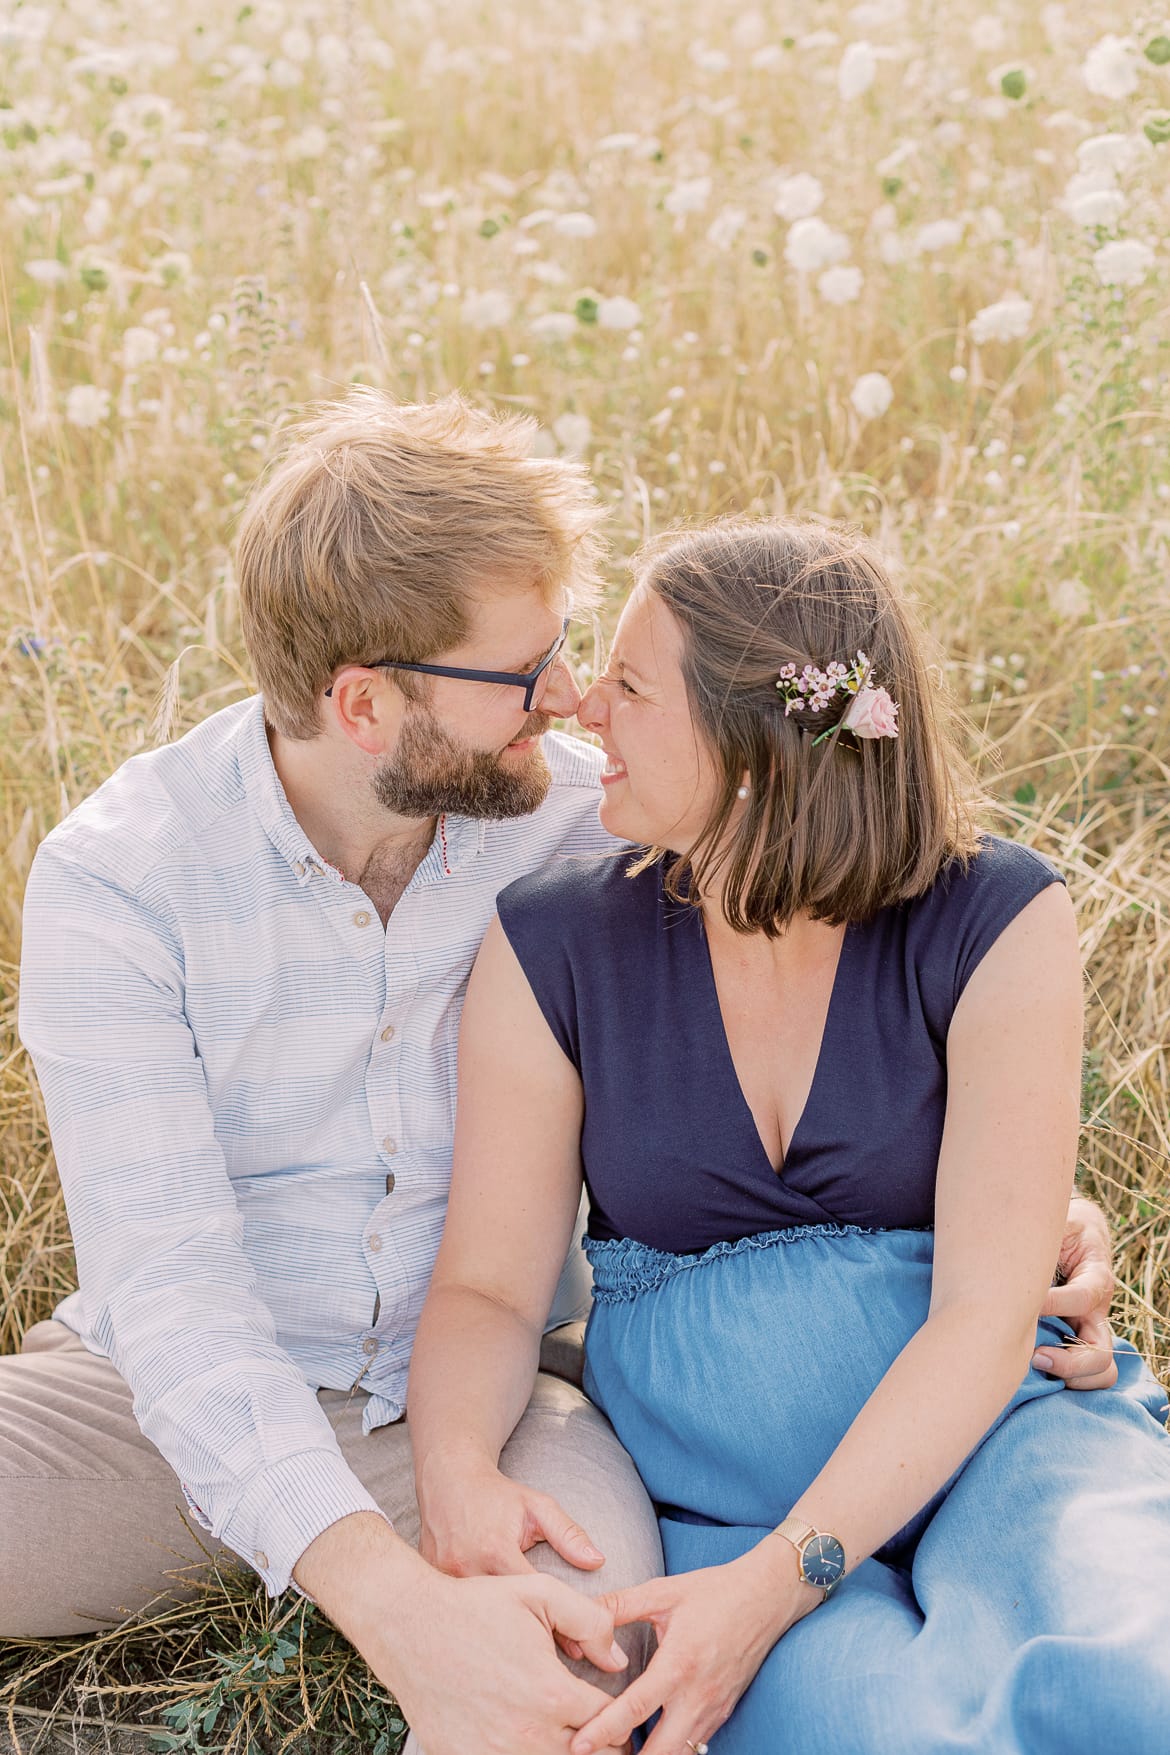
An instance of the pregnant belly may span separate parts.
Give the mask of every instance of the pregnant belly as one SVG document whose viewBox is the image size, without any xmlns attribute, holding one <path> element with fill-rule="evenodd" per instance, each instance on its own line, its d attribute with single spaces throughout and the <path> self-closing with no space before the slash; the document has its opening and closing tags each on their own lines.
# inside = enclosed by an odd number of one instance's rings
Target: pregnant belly
<svg viewBox="0 0 1170 1755">
<path fill-rule="evenodd" d="M 933 1234 L 919 1231 L 858 1232 L 811 1227 L 717 1248 L 697 1257 L 671 1257 L 628 1241 L 591 1247 L 596 1299 L 587 1334 L 586 1391 L 609 1417 L 656 1502 L 691 1516 L 723 1523 L 766 1524 L 780 1520 L 824 1464 L 886 1371 L 928 1315 Z"/>
</svg>

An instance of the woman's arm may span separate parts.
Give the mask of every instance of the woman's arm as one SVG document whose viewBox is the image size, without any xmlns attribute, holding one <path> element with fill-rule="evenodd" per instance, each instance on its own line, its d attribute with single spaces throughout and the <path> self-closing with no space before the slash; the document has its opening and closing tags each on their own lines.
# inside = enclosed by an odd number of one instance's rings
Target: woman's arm
<svg viewBox="0 0 1170 1755">
<path fill-rule="evenodd" d="M 931 1305 L 927 1320 L 890 1367 L 821 1472 L 791 1509 L 802 1522 L 839 1536 L 851 1570 L 905 1525 L 963 1462 L 1013 1395 L 1027 1370 L 1065 1219 L 1076 1159 L 1082 1036 L 1081 974 L 1075 920 L 1066 890 L 1052 885 L 1025 907 L 988 950 L 957 1005 L 948 1036 L 948 1100 L 936 1189 L 936 1233 Z M 572 1755 L 607 1747 L 665 1702 L 667 1711 L 645 1749 L 651 1755 L 706 1738 L 724 1721 L 773 1642 L 820 1601 L 820 1593 L 800 1582 L 794 1546 L 774 1532 L 734 1565 L 622 1593 L 616 1620 L 650 1619 L 660 1631 L 660 1650 L 640 1680 L 572 1740 Z"/>
<path fill-rule="evenodd" d="M 516 1571 L 524 1566 L 523 1549 L 546 1539 L 577 1566 L 597 1567 L 603 1558 L 551 1499 L 501 1481 L 497 1468 L 500 1451 L 526 1408 L 535 1379 L 541 1335 L 572 1235 L 581 1190 L 580 1136 L 584 1104 L 579 1076 L 551 1033 L 498 919 L 486 935 L 470 981 L 461 1027 L 453 1173 L 444 1234 L 413 1350 L 407 1398 L 425 1555 L 448 1571 Z"/>
</svg>

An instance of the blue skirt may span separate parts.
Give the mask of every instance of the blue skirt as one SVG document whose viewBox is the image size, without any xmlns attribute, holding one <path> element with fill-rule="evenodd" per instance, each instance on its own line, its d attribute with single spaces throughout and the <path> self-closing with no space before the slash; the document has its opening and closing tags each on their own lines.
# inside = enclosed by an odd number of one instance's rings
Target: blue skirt
<svg viewBox="0 0 1170 1755">
<path fill-rule="evenodd" d="M 1170 1444 L 1165 1393 L 1130 1345 L 1118 1342 L 1119 1383 L 1114 1390 L 1079 1393 L 1031 1370 L 992 1430 L 929 1505 L 777 1644 L 712 1746 L 714 1755 L 971 1755 L 1137 1755 L 1170 1750 Z M 676 1573 L 734 1560 L 780 1522 L 820 1470 L 892 1362 L 928 1316 L 934 1235 L 826 1226 L 771 1233 L 679 1257 L 627 1240 L 587 1244 L 596 1287 L 587 1335 L 585 1388 L 625 1444 L 657 1506 L 668 1572 Z M 1045 1319 L 1037 1342 L 1060 1344 L 1068 1325 Z"/>
</svg>

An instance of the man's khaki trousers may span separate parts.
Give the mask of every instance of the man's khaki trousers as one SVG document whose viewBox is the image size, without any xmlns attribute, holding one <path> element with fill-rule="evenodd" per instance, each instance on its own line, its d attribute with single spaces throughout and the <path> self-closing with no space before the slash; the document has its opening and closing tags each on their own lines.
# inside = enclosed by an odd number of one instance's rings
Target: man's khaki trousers
<svg viewBox="0 0 1170 1755">
<path fill-rule="evenodd" d="M 131 1392 L 109 1361 L 90 1353 L 64 1325 L 49 1320 L 29 1330 L 20 1355 L 0 1357 L 0 1637 L 60 1636 L 94 1631 L 142 1611 L 163 1593 L 173 1599 L 193 1595 L 191 1566 L 207 1566 L 206 1556 L 185 1522 L 186 1508 L 177 1478 L 134 1421 Z M 529 1554 L 534 1565 L 593 1596 L 661 1574 L 662 1560 L 655 1516 L 635 1469 L 606 1421 L 573 1383 L 542 1369 L 532 1400 L 500 1458 L 504 1472 L 554 1496 L 607 1556 L 605 1567 L 592 1575 L 572 1568 L 543 1543 Z M 420 1531 L 406 1421 L 362 1434 L 363 1393 L 320 1391 L 319 1396 L 348 1463 L 405 1539 L 416 1544 Z M 618 1693 L 647 1660 L 652 1634 L 633 1626 L 620 1634 L 632 1666 L 613 1679 L 588 1668 L 589 1680 Z M 577 1349 L 567 1330 L 547 1339 L 542 1363 L 572 1374 Z M 199 1534 L 211 1552 L 229 1552 Z"/>
</svg>

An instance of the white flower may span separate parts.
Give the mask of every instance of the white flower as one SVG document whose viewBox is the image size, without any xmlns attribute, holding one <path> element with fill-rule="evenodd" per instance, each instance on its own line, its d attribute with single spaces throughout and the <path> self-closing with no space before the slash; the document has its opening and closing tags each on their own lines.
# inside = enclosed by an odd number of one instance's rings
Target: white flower
<svg viewBox="0 0 1170 1755">
<path fill-rule="evenodd" d="M 750 10 L 739 15 L 731 29 L 731 39 L 737 48 L 748 50 L 756 49 L 765 40 L 767 33 L 767 22 L 762 12 L 758 10 Z"/>
<path fill-rule="evenodd" d="M 1093 607 L 1089 591 L 1081 578 L 1070 577 L 1061 580 L 1050 586 L 1048 595 L 1051 606 L 1057 614 L 1067 619 L 1078 619 L 1090 613 Z"/>
<path fill-rule="evenodd" d="M 838 68 L 837 81 L 839 94 L 843 101 L 851 101 L 869 89 L 873 83 L 877 68 L 877 58 L 871 45 L 865 41 L 856 41 L 847 45 Z"/>
<path fill-rule="evenodd" d="M 818 211 L 824 200 L 823 186 L 815 176 L 805 171 L 781 179 L 777 185 L 773 211 L 780 217 L 790 223 L 809 217 Z"/>
<path fill-rule="evenodd" d="M 972 22 L 969 31 L 970 39 L 974 48 L 982 52 L 993 52 L 1002 47 L 1006 39 L 1006 32 L 1003 22 L 994 14 L 982 14 Z"/>
<path fill-rule="evenodd" d="M 790 228 L 784 252 L 785 260 L 793 267 L 803 272 L 816 272 L 842 261 L 849 253 L 849 242 L 844 234 L 830 227 L 818 217 L 798 219 Z"/>
<path fill-rule="evenodd" d="M 820 296 L 829 304 L 839 306 L 855 301 L 859 297 L 863 283 L 863 277 L 861 269 L 850 265 L 840 265 L 828 269 L 819 276 L 817 286 Z"/>
<path fill-rule="evenodd" d="M 328 151 L 330 142 L 329 135 L 323 127 L 315 123 L 311 123 L 289 140 L 285 148 L 285 157 L 291 161 L 309 161 L 321 159 Z"/>
<path fill-rule="evenodd" d="M 640 308 L 631 298 L 619 295 L 601 299 L 598 304 L 597 319 L 599 327 L 611 330 L 629 330 L 637 327 L 641 319 Z"/>
<path fill-rule="evenodd" d="M 280 48 L 283 55 L 291 62 L 306 63 L 313 57 L 313 38 L 307 30 L 299 26 L 293 26 L 286 30 L 280 38 Z"/>
<path fill-rule="evenodd" d="M 558 215 L 553 224 L 553 231 L 563 237 L 577 239 L 589 239 L 596 235 L 598 228 L 596 220 L 587 212 L 575 211 Z"/>
<path fill-rule="evenodd" d="M 514 306 L 512 296 L 502 290 L 490 290 L 485 292 L 469 294 L 462 303 L 461 314 L 463 322 L 473 329 L 483 329 L 501 327 L 508 323 L 511 318 Z"/>
<path fill-rule="evenodd" d="M 678 182 L 666 195 L 664 203 L 665 210 L 672 215 L 682 216 L 703 211 L 709 202 L 712 186 L 712 178 L 704 176 Z"/>
<path fill-rule="evenodd" d="M 916 233 L 915 242 L 917 250 L 924 253 L 930 253 L 951 247 L 961 242 L 963 234 L 963 222 L 953 219 L 941 219 L 921 225 Z"/>
<path fill-rule="evenodd" d="M 594 150 L 598 152 L 616 152 L 627 151 L 635 153 L 639 157 L 652 158 L 659 149 L 660 143 L 657 137 L 643 135 L 633 132 L 618 132 L 605 136 L 597 142 Z"/>
<path fill-rule="evenodd" d="M 110 410 L 110 396 L 107 390 L 91 384 L 75 385 L 69 390 L 66 400 L 66 419 L 73 425 L 84 428 L 92 428 L 101 424 L 108 418 Z"/>
<path fill-rule="evenodd" d="M 1153 249 L 1138 240 L 1127 239 L 1110 242 L 1094 252 L 1092 260 L 1098 278 L 1103 285 L 1133 287 L 1141 284 L 1155 260 Z"/>
<path fill-rule="evenodd" d="M 1128 169 L 1137 155 L 1137 143 L 1129 134 L 1115 133 L 1092 136 L 1080 142 L 1076 149 L 1078 165 L 1083 173 L 1101 172 L 1108 174 L 1111 180 L 1114 175 Z"/>
<path fill-rule="evenodd" d="M 587 416 L 571 413 L 564 413 L 557 418 L 553 425 L 553 433 L 562 450 L 575 455 L 581 455 L 588 446 L 592 431 L 591 422 Z"/>
<path fill-rule="evenodd" d="M 1128 40 L 1108 33 L 1098 41 L 1089 52 L 1082 66 L 1082 78 L 1087 89 L 1094 94 L 1117 100 L 1130 95 L 1138 86 L 1138 67 L 1132 44 Z"/>
<path fill-rule="evenodd" d="M 700 71 L 712 74 L 727 72 L 731 64 L 730 57 L 723 51 L 706 47 L 702 44 L 693 44 L 690 51 L 690 60 Z"/>
<path fill-rule="evenodd" d="M 83 226 L 89 238 L 100 238 L 108 228 L 112 215 L 112 205 L 109 199 L 102 195 L 95 195 L 88 204 L 83 215 Z"/>
<path fill-rule="evenodd" d="M 715 248 L 722 251 L 729 249 L 746 223 L 747 215 L 744 209 L 730 205 L 723 208 L 708 228 L 706 234 L 707 241 Z"/>
<path fill-rule="evenodd" d="M 326 33 L 317 38 L 316 53 L 317 64 L 326 78 L 337 78 L 348 71 L 350 66 L 350 51 L 345 39 L 335 34 Z"/>
<path fill-rule="evenodd" d="M 781 69 L 785 62 L 785 53 L 780 44 L 764 44 L 754 52 L 751 59 L 751 66 L 754 71 L 765 72 L 774 72 Z"/>
<path fill-rule="evenodd" d="M 49 286 L 63 284 L 69 276 L 65 264 L 54 258 L 48 259 L 33 259 L 24 264 L 25 271 L 37 284 Z"/>
<path fill-rule="evenodd" d="M 967 326 L 973 342 L 980 346 L 991 341 L 1005 342 L 1020 339 L 1027 334 L 1033 315 L 1033 307 L 1030 301 L 1015 293 L 1009 293 L 999 300 L 979 310 Z"/>
<path fill-rule="evenodd" d="M 1062 204 L 1074 223 L 1084 226 L 1111 226 L 1119 219 L 1126 205 L 1126 197 L 1119 190 L 1089 190 L 1071 197 L 1066 196 Z"/>
<path fill-rule="evenodd" d="M 529 332 L 540 341 L 559 343 L 569 341 L 575 334 L 579 325 L 576 316 L 570 312 L 550 312 L 535 317 L 529 325 Z"/>
<path fill-rule="evenodd" d="M 158 337 L 153 330 L 142 326 L 132 326 L 124 332 L 122 344 L 122 364 L 125 371 L 134 371 L 157 357 L 159 345 Z"/>
<path fill-rule="evenodd" d="M 890 407 L 894 396 L 893 385 L 884 374 L 877 372 L 864 373 L 857 379 L 850 394 L 850 401 L 857 414 L 865 421 L 881 417 Z"/>
</svg>

